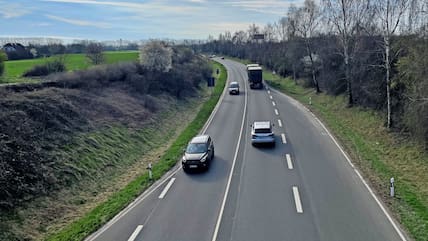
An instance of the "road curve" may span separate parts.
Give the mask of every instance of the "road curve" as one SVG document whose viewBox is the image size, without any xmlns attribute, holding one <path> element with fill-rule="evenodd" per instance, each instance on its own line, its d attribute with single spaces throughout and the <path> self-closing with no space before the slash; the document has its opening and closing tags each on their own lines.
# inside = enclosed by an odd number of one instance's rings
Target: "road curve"
<svg viewBox="0 0 428 241">
<path fill-rule="evenodd" d="M 90 241 L 194 241 L 249 241 L 253 240 L 328 241 L 358 240 L 371 241 L 396 241 L 405 239 L 383 211 L 330 135 L 311 113 L 294 100 L 274 90 L 247 90 L 245 66 L 234 61 L 217 59 L 227 67 L 229 81 L 239 81 L 242 93 L 238 96 L 224 95 L 211 121 L 206 129 L 206 133 L 212 136 L 215 146 L 215 158 L 210 170 L 206 173 L 186 174 L 181 169 L 177 169 L 166 176 L 157 188 L 152 188 L 122 213 L 97 232 L 86 239 Z M 276 144 L 275 148 L 255 148 L 250 143 L 250 124 L 256 120 L 270 120 L 275 124 Z"/>
<path fill-rule="evenodd" d="M 215 157 L 208 172 L 200 173 L 186 174 L 183 170 L 179 169 L 160 186 L 144 199 L 136 204 L 123 215 L 86 239 L 87 241 L 156 240 L 172 240 L 177 241 L 196 240 L 200 241 L 211 240 L 213 231 L 217 218 L 234 155 L 237 145 L 245 112 L 246 84 L 238 71 L 234 69 L 228 69 L 228 81 L 239 81 L 241 88 L 241 95 L 233 95 L 225 94 L 205 132 L 212 137 L 215 147 Z M 163 198 L 159 198 L 171 178 L 175 178 Z M 230 62 L 227 60 L 218 60 L 222 62 Z"/>
<path fill-rule="evenodd" d="M 309 111 L 296 101 L 276 90 L 249 90 L 248 99 L 247 127 L 255 120 L 270 120 L 277 125 L 273 128 L 277 136 L 276 147 L 272 149 L 253 147 L 250 142 L 250 128 L 247 128 L 233 178 L 225 210 L 222 217 L 217 240 L 252 241 L 266 240 L 337 241 L 392 241 L 405 240 L 404 236 L 378 204 L 342 151 L 319 121 Z M 231 63 L 234 69 L 239 69 L 243 76 L 246 68 L 239 63 Z"/>
</svg>

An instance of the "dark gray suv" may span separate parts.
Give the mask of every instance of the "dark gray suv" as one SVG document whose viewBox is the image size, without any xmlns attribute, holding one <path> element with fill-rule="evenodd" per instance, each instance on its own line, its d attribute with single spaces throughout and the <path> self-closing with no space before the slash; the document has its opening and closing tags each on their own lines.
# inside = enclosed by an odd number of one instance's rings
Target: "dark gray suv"
<svg viewBox="0 0 428 241">
<path fill-rule="evenodd" d="M 184 171 L 186 172 L 192 169 L 202 169 L 207 170 L 209 167 L 214 156 L 214 145 L 212 140 L 209 135 L 200 135 L 193 138 L 189 143 L 187 147 L 184 151 L 184 154 L 182 158 L 182 166 Z"/>
</svg>

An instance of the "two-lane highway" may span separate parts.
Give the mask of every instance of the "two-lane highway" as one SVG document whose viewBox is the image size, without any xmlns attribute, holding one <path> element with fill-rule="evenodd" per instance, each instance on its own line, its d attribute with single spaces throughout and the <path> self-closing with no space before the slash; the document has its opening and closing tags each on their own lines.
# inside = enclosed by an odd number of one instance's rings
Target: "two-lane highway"
<svg viewBox="0 0 428 241">
<path fill-rule="evenodd" d="M 213 137 L 215 148 L 215 158 L 210 170 L 206 173 L 186 174 L 181 169 L 177 169 L 166 176 L 158 188 L 152 188 L 116 218 L 97 232 L 86 240 L 119 241 L 123 240 L 172 241 L 223 241 L 227 240 L 246 241 L 256 240 L 325 241 L 361 240 L 368 241 L 392 241 L 405 240 L 404 236 L 339 147 L 322 124 L 306 109 L 294 100 L 272 89 L 248 90 L 245 66 L 231 60 L 220 60 L 228 69 L 228 81 L 238 81 L 241 87 L 241 94 L 237 96 L 225 95 L 204 132 Z M 269 120 L 275 124 L 276 144 L 274 148 L 252 147 L 250 139 L 252 122 L 261 120 Z"/>
<path fill-rule="evenodd" d="M 241 167 L 234 173 L 225 211 L 222 214 L 217 240 L 251 241 L 264 240 L 307 240 L 340 241 L 345 240 L 384 241 L 406 240 L 401 232 L 368 188 L 350 162 L 322 124 L 305 108 L 294 100 L 274 90 L 266 89 L 262 90 L 253 90 L 248 93 L 247 127 L 255 120 L 269 120 L 278 125 L 274 128 L 277 138 L 275 149 L 257 148 L 250 145 L 250 129 L 247 128 L 241 154 L 236 165 Z M 241 68 L 241 73 L 245 73 L 245 66 L 233 63 L 234 68 Z"/>
<path fill-rule="evenodd" d="M 162 241 L 172 240 L 177 241 L 196 240 L 200 241 L 211 240 L 212 235 L 222 200 L 224 196 L 225 188 L 235 155 L 245 115 L 246 101 L 246 83 L 237 69 L 228 69 L 228 83 L 232 81 L 238 81 L 241 87 L 241 95 L 231 95 L 225 93 L 215 113 L 203 132 L 210 135 L 214 141 L 215 151 L 215 157 L 208 172 L 187 174 L 180 168 L 167 178 L 163 184 L 157 189 L 135 204 L 124 213 L 88 238 L 87 240 L 107 241 L 136 240 L 157 240 Z M 173 183 L 170 182 L 173 177 Z"/>
</svg>

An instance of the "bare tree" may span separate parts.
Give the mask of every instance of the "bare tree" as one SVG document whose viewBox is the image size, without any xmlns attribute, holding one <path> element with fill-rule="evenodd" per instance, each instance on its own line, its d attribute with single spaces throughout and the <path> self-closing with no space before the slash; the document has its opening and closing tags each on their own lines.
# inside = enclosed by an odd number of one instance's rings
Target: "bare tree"
<svg viewBox="0 0 428 241">
<path fill-rule="evenodd" d="M 298 19 L 296 16 L 298 9 L 295 5 L 292 4 L 289 8 L 287 14 L 287 31 L 286 29 L 287 35 L 287 39 L 293 39 L 295 36 L 296 38 L 297 27 L 297 23 Z"/>
<path fill-rule="evenodd" d="M 286 17 L 282 17 L 276 22 L 274 24 L 275 31 L 278 38 L 280 42 L 285 42 L 287 39 L 287 32 L 288 18 Z"/>
<path fill-rule="evenodd" d="M 231 41 L 232 40 L 232 36 L 230 31 L 226 31 L 224 34 L 224 37 L 226 41 Z"/>
<path fill-rule="evenodd" d="M 151 40 L 140 48 L 140 56 L 139 54 L 140 63 L 149 69 L 152 70 L 164 72 L 168 72 L 172 67 L 172 53 L 173 53 L 172 49 L 164 44 L 163 42 L 155 40 Z"/>
<path fill-rule="evenodd" d="M 232 38 L 233 45 L 234 44 L 244 44 L 247 40 L 248 42 L 248 37 L 246 33 L 245 32 L 241 30 L 242 31 L 239 31 L 235 32 Z"/>
<path fill-rule="evenodd" d="M 89 43 L 86 48 L 86 57 L 90 60 L 92 64 L 96 65 L 100 64 L 104 62 L 105 58 L 104 59 L 103 47 L 100 43 L 96 43 L 92 42 L 93 43 Z"/>
<path fill-rule="evenodd" d="M 379 26 L 383 39 L 384 62 L 384 66 L 386 73 L 385 77 L 386 79 L 387 108 L 387 127 L 390 128 L 391 126 L 391 98 L 390 94 L 391 84 L 391 63 L 394 58 L 391 54 L 391 38 L 396 32 L 399 25 L 401 19 L 409 6 L 410 0 L 377 0 L 373 2 L 374 8 L 377 18 L 379 21 Z"/>
<path fill-rule="evenodd" d="M 326 18 L 333 28 L 333 32 L 338 35 L 342 50 L 341 51 L 344 60 L 345 70 L 345 80 L 347 84 L 348 100 L 348 106 L 352 106 L 354 104 L 352 92 L 352 81 L 350 73 L 351 65 L 352 44 L 356 44 L 351 41 L 356 33 L 367 19 L 367 14 L 369 9 L 367 0 L 322 0 L 323 6 L 325 7 L 323 13 L 325 14 Z"/>
<path fill-rule="evenodd" d="M 265 37 L 265 41 L 268 42 L 272 42 L 277 40 L 277 37 L 275 35 L 275 29 L 273 24 L 269 23 L 268 24 L 264 26 L 262 33 L 263 33 Z"/>
<path fill-rule="evenodd" d="M 249 39 L 252 40 L 254 36 L 255 35 L 260 33 L 260 29 L 259 26 L 258 26 L 253 23 L 253 24 L 250 25 L 247 32 L 248 32 Z"/>
<path fill-rule="evenodd" d="M 313 83 L 317 93 L 321 93 L 320 92 L 319 84 L 316 77 L 316 68 L 314 58 L 314 53 L 313 53 L 311 41 L 315 34 L 317 29 L 320 22 L 321 16 L 319 8 L 316 4 L 314 0 L 305 0 L 303 7 L 299 8 L 295 14 L 296 28 L 297 31 L 301 36 L 304 40 L 307 54 L 309 58 L 312 78 Z"/>
</svg>

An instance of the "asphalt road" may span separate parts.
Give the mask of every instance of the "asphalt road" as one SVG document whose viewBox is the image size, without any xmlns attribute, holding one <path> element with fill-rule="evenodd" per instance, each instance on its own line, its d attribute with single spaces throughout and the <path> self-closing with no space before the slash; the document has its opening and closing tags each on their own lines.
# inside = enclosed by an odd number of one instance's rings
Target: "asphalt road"
<svg viewBox="0 0 428 241">
<path fill-rule="evenodd" d="M 241 88 L 241 93 L 238 97 L 225 94 L 204 132 L 212 136 L 215 147 L 215 158 L 209 171 L 204 173 L 185 174 L 178 166 L 114 219 L 87 239 L 101 241 L 211 241 L 218 240 L 251 241 L 274 240 L 307 241 L 351 241 L 355 240 L 374 241 L 389 241 L 404 240 L 397 228 L 350 163 L 326 130 L 314 116 L 294 100 L 274 90 L 249 90 L 246 81 L 245 66 L 230 60 L 218 60 L 225 65 L 228 71 L 228 81 L 239 81 Z M 253 147 L 250 142 L 250 124 L 256 120 L 270 120 L 275 124 L 276 144 L 274 148 Z"/>
</svg>

